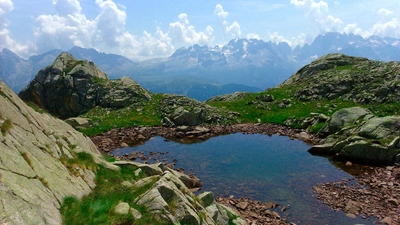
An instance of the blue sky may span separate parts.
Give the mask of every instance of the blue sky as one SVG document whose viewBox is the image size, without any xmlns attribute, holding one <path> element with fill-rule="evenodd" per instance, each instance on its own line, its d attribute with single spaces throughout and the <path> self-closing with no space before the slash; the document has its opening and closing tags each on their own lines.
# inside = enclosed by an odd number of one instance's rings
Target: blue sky
<svg viewBox="0 0 400 225">
<path fill-rule="evenodd" d="M 286 41 L 293 47 L 311 42 L 318 35 L 330 31 L 359 34 L 366 38 L 375 35 L 382 37 L 400 38 L 400 0 L 364 0 L 360 1 L 300 0 L 271 0 L 267 1 L 255 0 L 196 0 L 51 0 L 0 0 L 0 49 L 7 48 L 24 58 L 51 50 L 55 48 L 67 50 L 74 46 L 93 48 L 101 52 L 120 54 L 134 60 L 142 60 L 152 58 L 169 56 L 177 49 L 195 44 L 214 46 L 226 44 L 232 38 L 254 38 L 276 42 Z"/>
</svg>

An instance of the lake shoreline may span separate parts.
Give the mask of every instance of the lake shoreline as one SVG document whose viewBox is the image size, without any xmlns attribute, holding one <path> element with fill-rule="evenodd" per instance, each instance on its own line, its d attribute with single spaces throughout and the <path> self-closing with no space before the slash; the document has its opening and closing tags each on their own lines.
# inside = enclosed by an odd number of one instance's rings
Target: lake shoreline
<svg viewBox="0 0 400 225">
<path fill-rule="evenodd" d="M 385 195 L 396 189 L 400 194 L 400 166 L 388 167 L 393 169 L 394 173 L 384 173 L 385 168 L 378 168 L 368 174 L 362 174 L 354 176 L 354 181 L 362 186 L 354 186 L 352 182 L 342 181 L 319 184 L 313 187 L 320 200 L 336 211 L 341 210 L 347 213 L 350 218 L 360 216 L 364 218 L 375 217 L 384 224 L 398 224 L 400 220 L 399 216 L 400 212 L 400 195 L 390 196 Z M 271 124 L 239 124 L 235 125 L 222 125 L 190 127 L 184 126 L 174 128 L 162 127 L 140 127 L 113 129 L 100 135 L 91 138 L 100 151 L 109 155 L 114 149 L 142 144 L 154 136 L 161 136 L 167 141 L 175 141 L 183 143 L 189 143 L 200 142 L 216 136 L 231 134 L 240 132 L 244 134 L 258 134 L 287 136 L 293 139 L 297 139 L 312 144 L 317 144 L 321 139 L 300 129 L 294 129 L 279 125 Z M 153 157 L 161 159 L 162 153 L 154 152 L 147 156 L 139 153 L 125 155 L 119 158 L 123 160 L 134 160 L 138 158 L 145 162 Z M 243 217 L 250 222 L 266 216 L 258 211 L 257 216 L 253 213 L 242 211 Z M 379 181 L 384 178 L 391 186 L 391 191 L 387 191 L 387 185 L 373 185 L 373 181 Z M 246 202 L 253 203 L 249 208 L 252 209 L 263 206 L 259 202 L 248 199 Z M 228 203 L 233 201 L 228 197 L 219 199 L 224 202 L 229 206 L 238 208 L 234 205 Z M 365 204 L 365 200 L 372 202 L 385 202 L 389 204 L 386 208 L 381 204 Z M 371 198 L 366 197 L 360 198 L 360 190 L 367 193 Z M 285 218 L 279 219 L 279 224 L 285 224 Z M 265 218 L 264 222 L 258 224 L 272 224 Z M 174 168 L 174 162 L 166 165 Z M 183 168 L 177 168 L 178 171 L 184 172 Z M 372 182 L 366 182 L 367 179 Z M 338 201 L 343 204 L 337 204 Z M 380 210 L 386 210 L 384 213 Z"/>
</svg>

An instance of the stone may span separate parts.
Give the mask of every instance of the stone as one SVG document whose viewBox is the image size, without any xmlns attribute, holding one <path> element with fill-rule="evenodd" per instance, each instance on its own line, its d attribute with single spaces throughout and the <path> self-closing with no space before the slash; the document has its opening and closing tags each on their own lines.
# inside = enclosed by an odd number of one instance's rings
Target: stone
<svg viewBox="0 0 400 225">
<path fill-rule="evenodd" d="M 274 100 L 274 99 L 273 95 L 269 94 L 262 94 L 264 95 L 257 96 L 256 99 L 261 101 L 264 102 L 273 102 Z"/>
<path fill-rule="evenodd" d="M 392 225 L 393 223 L 393 219 L 390 217 L 386 217 L 379 222 L 383 224 Z"/>
<path fill-rule="evenodd" d="M 120 144 L 121 149 L 122 148 L 129 147 L 129 145 L 127 143 L 123 142 Z"/>
<path fill-rule="evenodd" d="M 130 182 L 128 181 L 124 181 L 120 184 L 123 186 L 127 187 L 131 187 L 134 185 Z"/>
<path fill-rule="evenodd" d="M 299 134 L 296 134 L 296 138 L 298 138 L 298 139 L 303 141 L 307 141 L 311 139 L 311 137 L 308 133 L 304 132 L 300 132 Z"/>
<path fill-rule="evenodd" d="M 76 129 L 79 128 L 85 128 L 89 127 L 92 123 L 92 121 L 86 118 L 78 117 L 73 117 L 65 120 L 65 122 L 69 124 Z"/>
<path fill-rule="evenodd" d="M 123 202 L 119 203 L 115 208 L 114 211 L 115 213 L 125 215 L 129 213 L 130 209 L 130 208 L 129 204 L 125 202 Z"/>
<path fill-rule="evenodd" d="M 205 207 L 207 207 L 214 203 L 214 194 L 211 192 L 205 192 L 203 193 L 198 196 L 199 198 L 203 203 Z"/>
<path fill-rule="evenodd" d="M 358 213 L 360 209 L 358 203 L 354 201 L 351 200 L 347 202 L 344 210 L 346 213 L 353 214 L 358 214 Z"/>
<path fill-rule="evenodd" d="M 140 219 L 141 217 L 142 219 L 142 214 L 137 210 L 133 208 L 130 208 L 130 211 L 133 216 L 135 219 L 136 220 Z"/>
<path fill-rule="evenodd" d="M 247 208 L 248 204 L 248 202 L 240 202 L 235 206 L 243 210 L 245 210 Z"/>
<path fill-rule="evenodd" d="M 358 217 L 356 215 L 351 213 L 347 213 L 346 216 L 352 219 L 356 219 Z"/>
</svg>

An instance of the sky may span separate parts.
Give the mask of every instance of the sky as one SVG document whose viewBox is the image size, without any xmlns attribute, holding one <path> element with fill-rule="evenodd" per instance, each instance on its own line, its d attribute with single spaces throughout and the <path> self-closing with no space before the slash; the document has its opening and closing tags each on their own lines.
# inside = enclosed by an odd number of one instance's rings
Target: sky
<svg viewBox="0 0 400 225">
<path fill-rule="evenodd" d="M 400 0 L 295 0 L 181 0 L 16 0 L 0 0 L 0 49 L 7 48 L 23 58 L 55 49 L 68 50 L 75 46 L 86 48 L 93 48 L 100 52 L 119 54 L 133 60 L 142 60 L 169 56 L 178 49 L 196 44 L 212 46 L 225 44 L 234 38 L 254 38 L 277 43 L 286 41 L 291 47 L 302 46 L 306 43 L 311 43 L 316 36 L 328 32 L 353 33 L 367 38 L 373 35 L 384 37 L 400 38 Z"/>
</svg>

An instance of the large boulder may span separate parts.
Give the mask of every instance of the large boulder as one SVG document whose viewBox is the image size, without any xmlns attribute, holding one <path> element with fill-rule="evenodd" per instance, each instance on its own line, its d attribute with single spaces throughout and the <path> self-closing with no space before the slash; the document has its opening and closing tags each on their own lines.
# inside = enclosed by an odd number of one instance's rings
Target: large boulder
<svg viewBox="0 0 400 225">
<path fill-rule="evenodd" d="M 372 115 L 372 113 L 366 109 L 359 107 L 354 107 L 352 108 L 346 108 L 339 110 L 333 114 L 326 124 L 322 129 L 321 127 L 320 133 L 326 135 L 335 133 L 345 127 L 355 123 L 360 120 L 361 120 L 368 115 Z"/>
<path fill-rule="evenodd" d="M 175 224 L 211 225 L 212 224 L 244 224 L 240 221 L 231 223 L 229 221 L 239 217 L 239 215 L 230 210 L 231 219 L 227 213 L 228 209 L 215 201 L 207 197 L 214 196 L 209 193 L 198 196 L 194 195 L 182 181 L 169 169 L 165 169 L 161 175 L 155 175 L 137 182 L 133 185 L 142 185 L 142 183 L 149 183 L 150 181 L 155 179 L 156 181 L 149 190 L 140 196 L 135 200 L 135 204 L 145 206 L 157 219 L 168 223 Z M 201 199 L 206 198 L 208 202 L 204 203 Z"/>
<path fill-rule="evenodd" d="M 40 70 L 36 76 L 27 87 L 22 90 L 19 95 L 23 100 L 32 102 L 63 119 L 71 117 L 77 116 L 88 111 L 96 106 L 100 106 L 110 108 L 120 108 L 135 103 L 148 100 L 151 98 L 148 92 L 137 83 L 129 78 L 123 78 L 119 80 L 112 81 L 108 79 L 107 75 L 91 62 L 84 60 L 76 60 L 70 53 L 62 52 L 56 59 L 52 65 Z"/>
<path fill-rule="evenodd" d="M 68 165 L 67 160 L 76 158 L 78 153 L 91 154 L 95 162 L 112 169 L 119 168 L 104 161 L 104 160 L 91 141 L 66 123 L 45 113 L 38 113 L 28 106 L 12 91 L 1 81 L 0 82 L 0 197 L 0 220 L 2 224 L 61 224 L 62 222 L 59 210 L 61 203 L 66 196 L 72 196 L 81 197 L 89 193 L 95 186 L 95 174 L 91 169 Z"/>
<path fill-rule="evenodd" d="M 399 143 L 400 137 L 400 116 L 375 117 L 370 111 L 358 107 L 350 108 L 342 109 L 334 113 L 321 130 L 322 133 L 328 135 L 322 142 L 322 144 L 316 145 L 309 149 L 310 153 L 315 154 L 330 155 L 338 159 L 342 159 L 365 163 L 380 164 L 388 165 L 400 162 L 400 147 Z"/>
<path fill-rule="evenodd" d="M 400 133 L 400 116 L 388 116 L 386 117 L 375 117 L 368 120 L 366 122 L 360 129 L 359 131 L 359 135 L 363 137 L 374 139 L 379 139 L 389 137 L 394 135 L 399 137 Z"/>
</svg>

